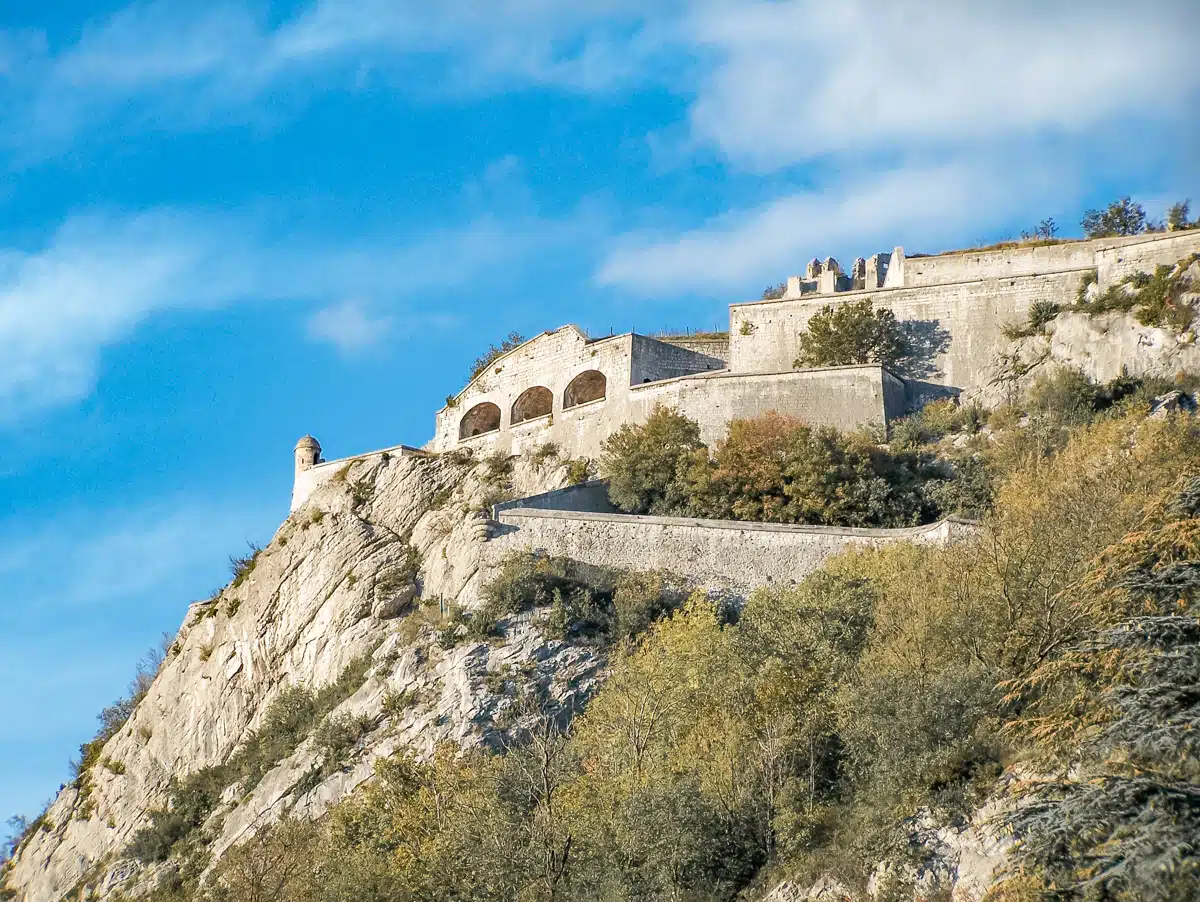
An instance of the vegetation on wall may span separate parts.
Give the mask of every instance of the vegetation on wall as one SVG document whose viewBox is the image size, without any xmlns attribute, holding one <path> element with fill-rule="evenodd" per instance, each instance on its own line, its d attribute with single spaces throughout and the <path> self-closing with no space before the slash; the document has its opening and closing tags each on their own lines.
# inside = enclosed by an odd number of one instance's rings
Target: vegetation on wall
<svg viewBox="0 0 1200 902">
<path fill-rule="evenodd" d="M 1195 317 L 1195 297 L 1198 289 L 1193 276 L 1189 275 L 1189 268 L 1200 260 L 1200 254 L 1179 261 L 1174 265 L 1158 265 L 1153 274 L 1141 272 L 1130 275 L 1091 298 L 1081 291 L 1076 309 L 1092 315 L 1114 312 L 1132 312 L 1140 324 L 1147 326 L 1155 326 L 1181 332 L 1191 327 Z"/>
<path fill-rule="evenodd" d="M 809 319 L 806 329 L 799 337 L 800 353 L 792 365 L 796 368 L 805 368 L 874 363 L 893 366 L 907 354 L 905 336 L 892 311 L 885 308 L 874 309 L 870 298 L 862 300 L 835 306 L 827 305 Z"/>
<path fill-rule="evenodd" d="M 525 339 L 519 332 L 511 331 L 498 345 L 493 344 L 473 362 L 468 381 L 473 380 L 489 368 L 495 360 L 524 343 Z M 449 397 L 446 402 L 449 404 Z"/>
<path fill-rule="evenodd" d="M 1104 210 L 1092 209 L 1087 211 L 1080 223 L 1087 238 L 1097 238 L 1135 235 L 1147 230 L 1146 214 L 1142 205 L 1133 201 L 1127 196 L 1111 202 Z"/>
</svg>

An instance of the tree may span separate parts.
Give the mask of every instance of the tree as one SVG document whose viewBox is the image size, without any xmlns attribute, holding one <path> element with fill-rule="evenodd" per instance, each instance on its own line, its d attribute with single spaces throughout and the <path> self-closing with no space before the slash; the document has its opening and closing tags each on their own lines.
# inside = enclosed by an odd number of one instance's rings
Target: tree
<svg viewBox="0 0 1200 902">
<path fill-rule="evenodd" d="M 1168 231 L 1181 231 L 1196 227 L 1200 222 L 1189 222 L 1189 212 L 1190 200 L 1185 200 L 1172 205 L 1168 210 L 1166 216 L 1166 226 Z"/>
<path fill-rule="evenodd" d="M 1092 209 L 1087 211 L 1081 222 L 1087 238 L 1095 238 L 1134 235 L 1146 231 L 1146 213 L 1141 205 L 1134 202 L 1127 196 L 1111 203 L 1104 211 Z"/>
<path fill-rule="evenodd" d="M 827 305 L 808 321 L 807 331 L 800 335 L 800 353 L 792 365 L 796 368 L 803 368 L 873 363 L 893 365 L 905 356 L 906 340 L 893 312 L 887 309 L 874 310 L 870 298 L 835 306 Z"/>
<path fill-rule="evenodd" d="M 644 425 L 625 424 L 604 442 L 601 470 L 609 479 L 609 497 L 618 508 L 629 513 L 648 514 L 676 514 L 687 502 L 687 491 L 683 476 L 686 466 L 697 452 L 704 453 L 697 423 L 671 408 L 657 406 Z"/>
<path fill-rule="evenodd" d="M 1034 783 L 1009 821 L 1017 836 L 1016 861 L 1071 898 L 1181 902 L 1200 895 L 1200 855 L 1196 855 L 1200 823 L 1200 699 L 1200 623 L 1194 615 L 1169 614 L 1134 618 L 1098 632 L 1033 678 L 1054 683 L 1072 677 L 1084 688 L 1046 717 L 1035 719 L 1034 736 L 1045 735 L 1046 721 L 1073 735 L 1078 749 L 1065 776 Z M 1103 686 L 1099 692 L 1088 692 L 1086 686 Z"/>
<path fill-rule="evenodd" d="M 1032 231 L 1023 231 L 1021 236 L 1023 240 L 1051 240 L 1057 235 L 1058 228 L 1053 218 L 1046 218 L 1039 222 Z"/>
</svg>

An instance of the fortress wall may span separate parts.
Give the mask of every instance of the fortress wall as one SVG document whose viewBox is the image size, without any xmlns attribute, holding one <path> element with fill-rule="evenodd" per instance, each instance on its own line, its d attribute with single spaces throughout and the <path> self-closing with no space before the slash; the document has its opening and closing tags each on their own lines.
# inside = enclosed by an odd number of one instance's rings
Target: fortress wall
<svg viewBox="0 0 1200 902">
<path fill-rule="evenodd" d="M 903 287 L 918 287 L 993 278 L 997 279 L 1080 270 L 1100 269 L 1100 284 L 1108 284 L 1113 280 L 1138 270 L 1152 271 L 1157 264 L 1173 262 L 1192 253 L 1200 252 L 1200 232 L 1195 230 L 1177 233 L 1148 233 L 1132 236 L 1067 242 L 1042 246 L 1018 246 L 988 250 L 954 252 L 921 257 L 905 257 Z"/>
<path fill-rule="evenodd" d="M 342 469 L 355 462 L 373 457 L 381 457 L 386 454 L 394 457 L 407 456 L 428 456 L 428 452 L 405 445 L 400 445 L 359 455 L 323 462 L 295 474 L 290 511 L 294 511 L 301 507 L 316 489 L 333 479 Z"/>
<path fill-rule="evenodd" d="M 1008 344 L 1000 330 L 1006 323 L 1023 321 L 1033 301 L 1045 299 L 1065 305 L 1073 304 L 1084 275 L 1095 269 L 1103 288 L 1136 271 L 1152 272 L 1157 264 L 1171 264 L 1200 250 L 1200 229 L 1177 233 L 1162 233 L 1029 248 L 1015 248 L 904 259 L 904 287 L 735 304 L 730 307 L 730 370 L 735 373 L 778 372 L 790 368 L 800 348 L 798 338 L 811 316 L 826 305 L 839 305 L 870 297 L 876 306 L 887 307 L 925 338 L 949 338 L 948 346 L 927 357 L 923 365 L 900 373 L 909 379 L 967 390 L 983 387 L 994 373 L 995 353 Z M 920 394 L 920 385 L 913 385 L 910 399 Z M 1050 270 L 1033 275 L 1020 273 L 1036 269 Z"/>
<path fill-rule="evenodd" d="M 905 257 L 904 287 L 919 287 L 994 278 L 1005 278 L 1077 270 L 1086 270 L 1095 267 L 1096 243 L 1083 241 L 1035 247 L 1027 246 L 978 251 L 959 252 L 923 257 Z"/>
<path fill-rule="evenodd" d="M 489 434 L 453 443 L 449 447 L 469 447 L 479 457 L 498 451 L 510 454 L 526 453 L 546 442 L 556 443 L 564 457 L 599 459 L 605 439 L 626 423 L 643 423 L 658 405 L 674 407 L 699 423 L 703 440 L 710 443 L 724 437 L 730 419 L 755 416 L 771 411 L 793 416 L 815 425 L 830 425 L 845 430 L 882 423 L 903 411 L 904 384 L 876 364 L 768 374 L 730 374 L 725 372 L 683 377 L 611 391 L 609 397 Z"/>
<path fill-rule="evenodd" d="M 868 298 L 877 306 L 889 308 L 925 341 L 949 343 L 903 376 L 967 390 L 987 383 L 996 351 L 1006 343 L 1000 331 L 1004 324 L 1025 319 L 1029 306 L 1039 298 L 1072 303 L 1083 277 L 1083 271 L 874 291 L 858 291 L 792 300 L 762 301 L 731 306 L 731 372 L 778 372 L 791 367 L 799 349 L 798 337 L 810 317 L 827 305 L 837 305 Z"/>
<path fill-rule="evenodd" d="M 501 433 L 507 433 L 511 426 L 511 407 L 523 391 L 534 386 L 543 386 L 550 390 L 554 397 L 552 418 L 557 419 L 563 412 L 563 396 L 568 385 L 575 376 L 587 370 L 599 370 L 607 380 L 607 395 L 610 399 L 627 391 L 629 386 L 632 336 L 628 334 L 589 342 L 574 327 L 564 327 L 532 339 L 515 352 L 498 361 L 460 393 L 454 406 L 443 408 L 436 416 L 435 435 L 428 447 L 437 451 L 448 450 L 459 445 L 459 427 L 462 417 L 480 403 L 495 403 L 501 410 Z M 474 437 L 463 444 L 486 449 L 495 443 L 496 435 Z M 523 435 L 537 429 L 535 422 L 518 425 Z"/>
<path fill-rule="evenodd" d="M 896 415 L 904 408 L 888 409 L 889 387 L 894 400 L 896 386 L 903 395 L 903 383 L 877 365 L 868 365 L 752 375 L 724 373 L 635 387 L 631 390 L 627 416 L 630 421 L 643 422 L 658 404 L 674 407 L 699 423 L 703 440 L 710 444 L 725 436 L 729 422 L 733 419 L 758 416 L 772 411 L 796 417 L 813 425 L 829 425 L 845 431 L 884 422 L 889 415 Z"/>
<path fill-rule="evenodd" d="M 706 355 L 671 343 L 666 343 L 640 335 L 632 334 L 630 385 L 637 385 L 707 371 L 723 369 L 725 365 L 724 360 Z"/>
<path fill-rule="evenodd" d="M 1176 233 L 1156 234 L 1152 240 L 1138 235 L 1139 241 L 1127 240 L 1121 244 L 1097 251 L 1095 265 L 1101 286 L 1105 287 L 1135 272 L 1142 271 L 1152 273 L 1158 264 L 1172 264 L 1195 253 L 1200 253 L 1200 228 Z"/>
<path fill-rule="evenodd" d="M 511 501 L 501 502 L 493 506 L 493 519 L 498 518 L 501 512 L 517 508 L 560 511 L 567 512 L 618 513 L 608 497 L 608 484 L 606 480 L 596 479 L 577 485 L 570 486 L 560 489 Z"/>
<path fill-rule="evenodd" d="M 963 521 L 945 520 L 929 526 L 895 530 L 834 528 L 516 508 L 499 511 L 500 533 L 486 545 L 486 554 L 494 563 L 514 552 L 538 552 L 570 558 L 597 566 L 674 572 L 706 586 L 746 593 L 762 585 L 781 587 L 797 583 L 820 566 L 829 557 L 854 547 L 870 547 L 902 540 L 941 545 L 973 533 L 975 527 Z"/>
<path fill-rule="evenodd" d="M 729 344 L 729 337 L 715 338 L 704 338 L 686 335 L 682 336 L 669 336 L 656 338 L 655 340 L 667 344 L 687 349 L 724 362 L 728 362 Z"/>
</svg>

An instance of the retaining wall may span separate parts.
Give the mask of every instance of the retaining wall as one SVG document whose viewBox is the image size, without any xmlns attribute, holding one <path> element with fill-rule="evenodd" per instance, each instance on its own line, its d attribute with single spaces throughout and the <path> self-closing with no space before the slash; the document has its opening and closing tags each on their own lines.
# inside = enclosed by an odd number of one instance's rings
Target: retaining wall
<svg viewBox="0 0 1200 902">
<path fill-rule="evenodd" d="M 745 594 L 760 586 L 782 587 L 798 583 L 831 556 L 855 547 L 869 547 L 900 541 L 942 545 L 975 533 L 976 525 L 952 518 L 927 526 L 904 529 L 858 529 L 783 525 L 714 520 L 543 510 L 517 507 L 498 511 L 499 533 L 486 545 L 486 554 L 493 564 L 512 552 L 537 552 L 564 557 L 599 566 L 640 570 L 666 570 L 694 580 L 699 584 Z"/>
</svg>

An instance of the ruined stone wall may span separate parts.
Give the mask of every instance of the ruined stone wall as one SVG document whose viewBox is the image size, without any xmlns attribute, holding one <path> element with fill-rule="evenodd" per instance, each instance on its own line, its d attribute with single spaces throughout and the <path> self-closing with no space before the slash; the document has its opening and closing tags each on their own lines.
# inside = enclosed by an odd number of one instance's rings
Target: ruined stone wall
<svg viewBox="0 0 1200 902">
<path fill-rule="evenodd" d="M 905 529 L 862 529 L 819 527 L 515 508 L 498 512 L 499 532 L 487 545 L 484 553 L 493 563 L 514 552 L 540 552 L 600 566 L 641 570 L 663 570 L 673 572 L 707 586 L 744 594 L 760 586 L 782 587 L 796 584 L 833 555 L 855 547 L 867 547 L 899 541 L 944 544 L 969 534 L 976 528 L 964 521 L 946 520 L 928 526 Z"/>
</svg>

